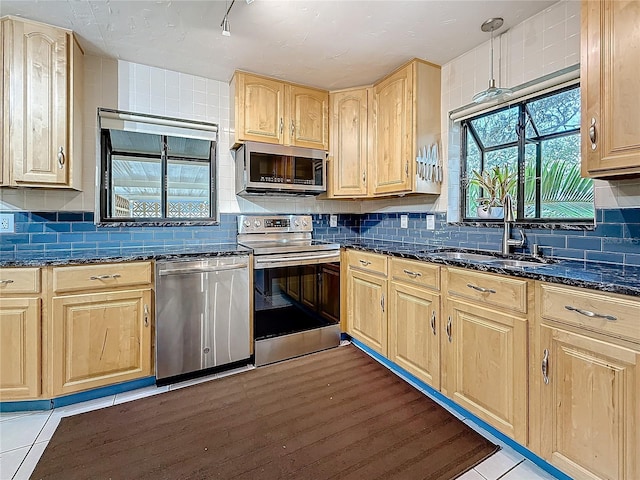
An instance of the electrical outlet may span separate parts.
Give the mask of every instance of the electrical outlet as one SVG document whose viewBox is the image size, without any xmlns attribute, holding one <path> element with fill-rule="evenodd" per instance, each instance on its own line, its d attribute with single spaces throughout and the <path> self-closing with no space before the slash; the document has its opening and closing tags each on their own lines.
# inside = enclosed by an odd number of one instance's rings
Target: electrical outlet
<svg viewBox="0 0 640 480">
<path fill-rule="evenodd" d="M 401 215 L 401 228 L 408 228 L 408 215 Z"/>
<path fill-rule="evenodd" d="M 434 230 L 435 228 L 435 216 L 433 215 L 427 215 L 426 218 L 426 229 L 429 230 Z"/>
<path fill-rule="evenodd" d="M 0 233 L 15 233 L 14 218 L 14 214 L 0 214 Z"/>
<path fill-rule="evenodd" d="M 337 215 L 331 214 L 330 217 L 329 224 L 330 222 L 330 227 L 337 227 Z"/>
</svg>

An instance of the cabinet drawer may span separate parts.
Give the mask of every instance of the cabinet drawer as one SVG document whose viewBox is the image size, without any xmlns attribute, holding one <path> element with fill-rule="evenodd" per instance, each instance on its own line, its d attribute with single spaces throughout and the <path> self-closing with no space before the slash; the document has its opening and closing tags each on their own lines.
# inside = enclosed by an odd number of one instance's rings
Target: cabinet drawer
<svg viewBox="0 0 640 480">
<path fill-rule="evenodd" d="M 0 271 L 0 295 L 5 296 L 11 294 L 18 294 L 39 293 L 41 288 L 40 283 L 40 268 L 2 268 Z"/>
<path fill-rule="evenodd" d="M 616 296 L 598 293 L 591 290 L 573 288 L 541 283 L 539 291 L 541 315 L 543 319 L 567 324 L 600 333 L 640 343 L 640 301 L 630 297 Z"/>
<path fill-rule="evenodd" d="M 63 292 L 83 290 L 90 290 L 107 288 L 111 289 L 121 287 L 147 284 L 151 283 L 151 262 L 136 262 L 132 263 L 108 264 L 81 266 L 59 267 L 53 269 L 53 291 L 58 292 Z"/>
<path fill-rule="evenodd" d="M 378 273 L 387 276 L 387 257 L 383 255 L 353 250 L 349 250 L 348 255 L 348 263 L 349 267 L 361 270 Z"/>
<path fill-rule="evenodd" d="M 397 258 L 391 258 L 390 269 L 392 280 L 429 287 L 436 290 L 440 290 L 440 267 L 429 263 Z"/>
<path fill-rule="evenodd" d="M 452 268 L 447 270 L 447 289 L 449 295 L 471 299 L 482 304 L 495 306 L 523 313 L 527 313 L 527 282 L 509 277 Z"/>
</svg>

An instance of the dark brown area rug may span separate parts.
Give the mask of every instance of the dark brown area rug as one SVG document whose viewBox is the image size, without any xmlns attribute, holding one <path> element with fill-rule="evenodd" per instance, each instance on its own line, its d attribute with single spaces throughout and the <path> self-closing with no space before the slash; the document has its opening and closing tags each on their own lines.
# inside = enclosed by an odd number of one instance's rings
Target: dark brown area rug
<svg viewBox="0 0 640 480">
<path fill-rule="evenodd" d="M 63 419 L 31 476 L 37 479 L 298 479 L 454 479 L 499 449 L 420 392 L 354 346 L 345 346 L 197 385 Z"/>
</svg>

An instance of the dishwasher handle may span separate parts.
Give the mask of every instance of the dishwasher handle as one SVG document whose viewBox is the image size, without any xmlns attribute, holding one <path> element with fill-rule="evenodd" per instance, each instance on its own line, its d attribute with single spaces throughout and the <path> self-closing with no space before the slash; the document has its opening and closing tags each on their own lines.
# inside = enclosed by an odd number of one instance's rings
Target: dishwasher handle
<svg viewBox="0 0 640 480">
<path fill-rule="evenodd" d="M 189 268 L 166 270 L 160 270 L 157 275 L 161 276 L 191 274 L 218 272 L 227 271 L 248 268 L 248 264 L 240 264 L 224 265 L 207 267 L 193 268 Z"/>
</svg>

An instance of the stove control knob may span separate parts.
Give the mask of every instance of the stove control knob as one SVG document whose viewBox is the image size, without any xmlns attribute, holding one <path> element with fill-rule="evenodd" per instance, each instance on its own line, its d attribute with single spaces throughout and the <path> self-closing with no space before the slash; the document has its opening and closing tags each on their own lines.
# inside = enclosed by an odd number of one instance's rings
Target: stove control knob
<svg viewBox="0 0 640 480">
<path fill-rule="evenodd" d="M 244 222 L 244 226 L 248 228 L 251 226 L 251 222 L 249 220 L 245 220 Z"/>
<path fill-rule="evenodd" d="M 297 227 L 301 226 L 300 225 L 300 222 L 297 220 L 294 221 L 294 226 Z"/>
<path fill-rule="evenodd" d="M 304 221 L 303 219 L 302 224 L 304 227 L 308 226 L 308 223 L 305 219 Z"/>
<path fill-rule="evenodd" d="M 261 224 L 260 220 L 255 220 L 254 222 L 254 226 L 257 228 L 258 228 L 262 225 Z"/>
</svg>

